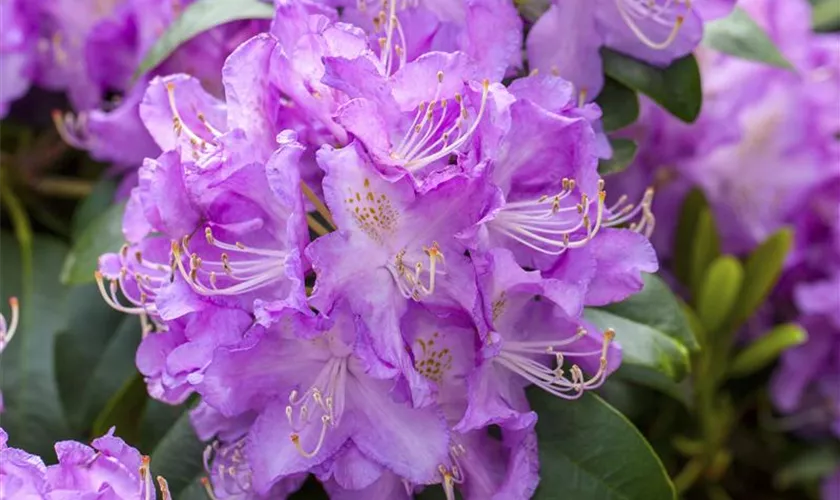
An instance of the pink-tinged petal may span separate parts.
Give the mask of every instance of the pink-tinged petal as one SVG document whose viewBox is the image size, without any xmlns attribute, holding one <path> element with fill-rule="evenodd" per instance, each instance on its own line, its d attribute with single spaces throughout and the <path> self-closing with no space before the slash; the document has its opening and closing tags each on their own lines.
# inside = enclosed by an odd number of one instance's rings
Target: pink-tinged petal
<svg viewBox="0 0 840 500">
<path fill-rule="evenodd" d="M 229 348 L 222 348 L 216 351 L 213 361 L 205 372 L 203 380 L 198 389 L 206 402 L 227 416 L 233 416 L 245 410 L 251 409 L 259 411 L 272 398 L 284 399 L 288 397 L 292 390 L 299 386 L 305 387 L 314 380 L 325 362 L 321 351 L 303 349 L 299 340 L 293 337 L 281 338 L 272 332 L 264 334 L 260 339 L 253 336 L 238 346 Z M 291 316 L 291 324 L 303 325 Z"/>
<path fill-rule="evenodd" d="M 494 82 L 503 80 L 509 68 L 520 68 L 522 64 L 522 20 L 513 4 L 506 0 L 475 0 L 467 4 L 467 14 L 466 33 L 469 43 L 465 50 L 476 63 L 475 75 L 479 79 L 488 79 Z"/>
<path fill-rule="evenodd" d="M 530 427 L 536 422 L 537 416 L 535 412 L 530 411 L 523 388 L 525 384 L 516 375 L 500 366 L 495 366 L 492 360 L 485 360 L 483 364 L 468 377 L 468 406 L 466 412 L 461 420 L 453 429 L 458 432 L 463 433 L 475 430 L 483 429 L 490 425 L 496 424 L 508 429 L 520 429 Z"/>
<path fill-rule="evenodd" d="M 254 412 L 245 412 L 232 418 L 227 417 L 203 401 L 190 411 L 190 421 L 199 439 L 206 442 L 216 438 L 224 442 L 233 442 L 245 434 L 250 428 L 256 416 Z"/>
<path fill-rule="evenodd" d="M 655 273 L 658 269 L 658 262 L 655 251 L 649 241 L 642 235 L 627 229 L 608 229 L 602 229 L 595 238 L 587 244 L 596 262 L 596 273 L 589 285 L 585 300 L 586 305 L 594 306 L 607 304 L 620 301 L 641 290 L 643 286 L 642 273 Z"/>
<path fill-rule="evenodd" d="M 597 28 L 603 35 L 606 46 L 652 64 L 664 66 L 676 59 L 692 52 L 702 39 L 703 25 L 702 19 L 695 13 L 674 2 L 658 17 L 662 19 L 646 18 L 635 18 L 634 23 L 641 35 L 631 30 L 631 25 L 620 13 L 619 8 L 630 9 L 634 7 L 625 6 L 627 2 L 610 1 L 600 3 L 596 12 L 597 20 Z M 674 27 L 678 16 L 684 18 L 679 28 Z M 677 30 L 673 40 L 669 41 L 675 29 Z M 649 43 L 665 45 L 653 47 Z M 646 38 L 647 42 L 642 41 L 641 36 Z"/>
<path fill-rule="evenodd" d="M 185 185 L 183 164 L 177 151 L 169 151 L 154 159 L 146 159 L 139 173 L 139 182 L 140 198 L 145 216 L 154 228 L 162 232 L 171 239 L 180 240 L 184 235 L 191 234 L 198 225 L 201 217 L 194 206 Z"/>
<path fill-rule="evenodd" d="M 527 100 L 550 112 L 559 113 L 575 106 L 577 102 L 577 97 L 573 83 L 558 76 L 545 73 L 539 73 L 514 80 L 508 88 L 511 94 L 517 99 Z"/>
<path fill-rule="evenodd" d="M 701 2 L 692 3 L 692 10 L 700 16 L 704 21 L 708 21 L 724 17 L 732 11 L 736 4 L 737 0 L 705 0 Z"/>
<path fill-rule="evenodd" d="M 382 466 L 364 456 L 355 445 L 348 445 L 344 451 L 338 453 L 332 464 L 331 469 L 332 477 L 339 486 L 348 490 L 361 490 L 367 488 L 379 480 L 385 471 Z"/>
<path fill-rule="evenodd" d="M 412 496 L 406 491 L 406 487 L 402 479 L 398 475 L 386 470 L 382 474 L 377 481 L 363 489 L 357 490 L 351 490 L 342 488 L 335 480 L 327 481 L 324 486 L 332 500 L 363 500 L 378 499 L 401 500 L 409 500 Z"/>
<path fill-rule="evenodd" d="M 422 102 L 428 102 L 444 98 L 451 99 L 458 93 L 463 91 L 464 82 L 474 77 L 474 69 L 471 65 L 466 54 L 459 52 L 448 53 L 440 52 L 430 52 L 421 56 L 414 61 L 399 69 L 392 77 L 393 96 L 402 112 L 411 112 Z"/>
<path fill-rule="evenodd" d="M 132 189 L 131 194 L 126 204 L 126 208 L 124 213 L 122 226 L 123 234 L 126 240 L 131 243 L 136 243 L 142 240 L 145 236 L 154 231 L 152 224 L 147 220 L 145 211 L 143 207 L 143 199 L 144 193 L 136 187 Z"/>
<path fill-rule="evenodd" d="M 223 69 L 223 79 L 228 110 L 227 125 L 229 129 L 242 129 L 253 146 L 256 158 L 265 160 L 276 147 L 275 137 L 279 131 L 278 126 L 280 115 L 286 109 L 278 104 L 280 96 L 274 84 L 270 70 L 275 51 L 279 49 L 276 40 L 265 34 L 254 37 L 237 48 L 228 58 Z"/>
<path fill-rule="evenodd" d="M 840 498 L 840 467 L 833 474 L 823 479 L 820 489 L 822 500 L 831 500 Z"/>
<path fill-rule="evenodd" d="M 185 159 L 193 159 L 193 153 L 202 151 L 202 142 L 209 145 L 204 147 L 205 151 L 216 135 L 208 128 L 208 124 L 218 130 L 223 131 L 226 113 L 224 104 L 203 89 L 199 80 L 191 76 L 181 74 L 164 77 L 157 77 L 152 80 L 147 89 L 139 108 L 140 115 L 146 128 L 162 151 L 173 150 L 180 147 Z M 177 125 L 175 112 L 177 111 Z M 205 124 L 200 117 L 206 120 Z"/>
<path fill-rule="evenodd" d="M 599 49 L 603 42 L 596 23 L 596 13 L 598 8 L 598 2 L 586 0 L 571 0 L 552 3 L 551 7 L 543 14 L 530 30 L 526 43 L 528 58 L 531 68 L 547 74 L 556 75 L 573 82 L 579 91 L 585 90 L 588 96 L 597 96 L 603 85 L 603 72 Z"/>
<path fill-rule="evenodd" d="M 446 462 L 448 455 L 449 434 L 443 417 L 435 407 L 412 409 L 408 404 L 394 402 L 389 394 L 389 383 L 367 378 L 358 379 L 356 383 L 348 383 L 348 400 L 352 400 L 356 422 L 353 439 L 360 451 L 373 460 L 413 483 L 432 483 L 439 475 L 438 466 Z"/>
<path fill-rule="evenodd" d="M 323 444 L 316 455 L 310 458 L 303 456 L 294 445 L 291 438 L 293 431 L 287 418 L 285 409 L 287 404 L 285 401 L 276 401 L 268 406 L 256 420 L 247 438 L 246 450 L 252 467 L 253 489 L 260 494 L 267 494 L 275 483 L 288 476 L 307 471 L 329 459 L 340 450 L 348 438 L 352 423 L 348 421 L 352 416 L 347 414 L 343 416 L 341 424 L 327 431 Z M 318 443 L 321 425 L 307 425 L 299 434 L 300 443 Z"/>
</svg>

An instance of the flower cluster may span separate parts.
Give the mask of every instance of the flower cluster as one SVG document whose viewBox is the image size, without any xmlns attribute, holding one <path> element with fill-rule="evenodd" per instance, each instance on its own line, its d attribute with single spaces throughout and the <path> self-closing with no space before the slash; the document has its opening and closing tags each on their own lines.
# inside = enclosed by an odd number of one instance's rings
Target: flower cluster
<svg viewBox="0 0 840 500">
<path fill-rule="evenodd" d="M 66 92 L 74 113 L 54 112 L 53 118 L 61 135 L 69 144 L 88 151 L 93 158 L 120 167 L 137 167 L 145 157 L 158 155 L 160 151 L 143 126 L 138 114 L 138 106 L 150 78 L 155 74 L 187 71 L 201 79 L 210 91 L 221 94 L 219 72 L 227 55 L 241 42 L 267 27 L 267 22 L 245 21 L 226 24 L 202 34 L 182 46 L 149 74 L 134 75 L 144 56 L 172 22 L 194 0 L 108 0 L 104 1 L 48 0 L 3 0 L 0 4 L 1 33 L 0 43 L 3 71 L 2 89 L 0 93 L 0 117 L 5 117 L 11 102 L 25 94 L 31 84 L 54 91 Z"/>
<path fill-rule="evenodd" d="M 116 309 L 140 316 L 145 334 L 136 356 L 152 397 L 177 405 L 196 392 L 202 399 L 192 418 L 200 437 L 214 441 L 205 454 L 213 498 L 280 498 L 297 489 L 308 474 L 314 474 L 336 498 L 402 498 L 429 485 L 440 484 L 450 499 L 458 487 L 467 498 L 529 498 L 539 481 L 534 421 L 524 390 L 530 384 L 566 400 L 598 387 L 621 361 L 613 330 L 600 331 L 582 318 L 583 308 L 622 300 L 642 287 L 641 273 L 657 271 L 657 259 L 647 238 L 653 229 L 652 190 L 609 206 L 597 166 L 604 142 L 594 87 L 567 81 L 549 71 L 500 83 L 521 70 L 523 24 L 514 6 L 506 0 L 317 2 L 278 0 L 272 28 L 238 45 L 221 68 L 223 100 L 193 74 L 172 74 L 151 80 L 139 103 L 139 117 L 163 154 L 144 161 L 128 201 L 123 226 L 126 243 L 120 252 L 101 256 L 97 279 L 103 298 Z M 614 16 L 634 37 L 604 42 L 631 53 L 636 42 L 658 49 L 680 46 L 659 63 L 693 47 L 700 17 L 684 2 L 624 2 Z M 650 39 L 669 18 L 674 33 L 660 43 Z"/>
<path fill-rule="evenodd" d="M 619 176 L 618 183 L 630 192 L 639 191 L 642 183 L 652 183 L 659 188 L 654 213 L 676 213 L 683 196 L 691 186 L 701 186 L 714 212 L 724 250 L 733 253 L 747 252 L 784 225 L 794 228 L 794 247 L 785 264 L 785 271 L 768 307 L 773 321 L 798 321 L 808 332 L 809 342 L 784 354 L 770 391 L 779 410 L 792 416 L 797 428 L 826 431 L 830 429 L 840 437 L 840 394 L 836 391 L 840 375 L 840 225 L 840 144 L 837 140 L 840 127 L 840 35 L 812 33 L 808 1 L 775 2 L 764 0 L 745 0 L 739 3 L 761 24 L 794 67 L 795 71 L 771 67 L 705 51 L 698 54 L 704 79 L 704 107 L 698 122 L 689 128 L 646 103 L 640 124 L 634 132 L 641 141 L 641 156 L 636 169 Z M 655 242 L 660 254 L 667 254 L 670 245 L 668 220 L 663 216 Z"/>
<path fill-rule="evenodd" d="M 63 441 L 55 444 L 55 451 L 58 458 L 58 464 L 46 466 L 41 458 L 23 450 L 7 447 L 8 435 L 0 428 L 0 494 L 5 498 L 23 499 L 27 498 L 53 500 L 75 498 L 104 498 L 116 500 L 155 500 L 156 492 L 150 469 L 150 459 L 115 436 L 113 427 L 107 434 L 94 440 L 90 446 L 74 441 Z M 171 500 L 165 479 L 157 477 L 163 500 Z"/>
</svg>

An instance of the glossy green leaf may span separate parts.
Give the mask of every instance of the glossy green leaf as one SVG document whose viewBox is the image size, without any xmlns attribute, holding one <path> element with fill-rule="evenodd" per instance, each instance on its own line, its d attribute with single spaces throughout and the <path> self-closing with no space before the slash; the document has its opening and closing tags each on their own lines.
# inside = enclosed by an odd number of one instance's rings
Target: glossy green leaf
<svg viewBox="0 0 840 500">
<path fill-rule="evenodd" d="M 635 365 L 629 364 L 623 364 L 610 378 L 611 384 L 614 379 L 628 382 L 649 388 L 667 396 L 679 402 L 686 408 L 690 408 L 693 404 L 691 400 L 690 385 L 686 384 L 686 379 L 680 382 L 676 382 L 659 372 Z"/>
<path fill-rule="evenodd" d="M 659 68 L 608 49 L 601 49 L 605 74 L 633 90 L 647 95 L 675 116 L 686 122 L 693 122 L 699 114 L 702 103 L 702 92 L 699 68 L 694 56 L 690 55 L 677 60 L 666 68 Z"/>
<path fill-rule="evenodd" d="M 748 257 L 745 265 L 744 282 L 743 290 L 733 312 L 734 323 L 732 327 L 736 327 L 748 319 L 767 297 L 777 282 L 782 270 L 783 265 L 792 244 L 793 234 L 790 229 L 782 229 L 772 235 L 755 249 Z"/>
<path fill-rule="evenodd" d="M 264 19 L 269 20 L 273 18 L 274 10 L 270 3 L 257 0 L 239 0 L 235 1 L 213 0 L 199 0 L 187 6 L 181 14 L 158 39 L 145 56 L 134 76 L 134 79 L 156 67 L 168 57 L 181 45 L 201 33 L 220 25 L 234 21 L 250 19 Z"/>
<path fill-rule="evenodd" d="M 205 473 L 202 461 L 202 456 L 205 446 L 197 437 L 189 419 L 189 413 L 185 412 L 160 440 L 151 454 L 151 465 L 153 474 L 162 476 L 167 480 L 174 499 L 180 498 L 180 494 Z"/>
<path fill-rule="evenodd" d="M 695 188 L 686 196 L 681 207 L 675 232 L 673 245 L 674 253 L 674 271 L 677 277 L 683 284 L 688 285 L 690 280 L 692 254 L 694 250 L 694 238 L 701 213 L 708 208 L 708 204 L 703 193 L 699 188 Z"/>
<path fill-rule="evenodd" d="M 32 242 L 33 272 L 30 280 L 24 280 L 21 274 L 21 258 L 20 249 L 13 235 L 4 231 L 0 236 L 0 311 L 8 315 L 8 297 L 17 296 L 21 309 L 19 327 L 14 337 L 4 351 L 0 363 L 0 381 L 5 407 L 2 417 L 2 427 L 9 433 L 10 445 L 44 456 L 51 456 L 54 441 L 67 438 L 70 432 L 63 411 L 55 379 L 54 354 L 54 339 L 57 333 L 66 328 L 68 315 L 67 304 L 67 288 L 58 283 L 58 272 L 68 249 L 63 243 L 50 237 L 35 235 Z"/>
<path fill-rule="evenodd" d="M 643 277 L 644 283 L 642 290 L 638 293 L 621 302 L 604 307 L 603 309 L 617 315 L 649 326 L 678 341 L 692 351 L 697 350 L 699 345 L 687 321 L 679 300 L 664 281 L 656 275 L 645 273 Z"/>
<path fill-rule="evenodd" d="M 55 367 L 60 395 L 68 420 L 78 435 L 87 437 L 90 432 L 90 424 L 103 407 L 91 408 L 87 399 L 82 395 L 87 391 L 92 389 L 91 379 L 121 324 L 128 320 L 136 322 L 136 318 L 131 318 L 110 308 L 102 299 L 95 284 L 89 284 L 71 288 L 68 299 L 68 326 L 55 338 Z M 105 397 L 105 402 L 112 395 L 109 391 Z M 129 360 L 129 368 L 133 368 L 133 363 Z M 123 380 L 118 380 L 116 384 L 121 384 Z"/>
<path fill-rule="evenodd" d="M 683 343 L 664 332 L 648 325 L 613 313 L 602 309 L 586 309 L 585 317 L 601 329 L 612 328 L 616 333 L 616 340 L 622 347 L 622 364 L 633 365 L 658 372 L 674 381 L 679 381 L 686 375 L 689 369 L 689 351 Z"/>
<path fill-rule="evenodd" d="M 61 281 L 65 284 L 83 284 L 93 282 L 99 256 L 105 253 L 118 251 L 124 243 L 124 237 L 122 231 L 122 221 L 125 208 L 124 204 L 112 206 L 95 218 L 79 236 L 74 243 L 72 250 L 68 254 L 61 272 Z"/>
<path fill-rule="evenodd" d="M 633 123 L 638 119 L 639 113 L 639 102 L 637 94 L 633 90 L 611 78 L 607 77 L 602 90 L 596 99 L 596 103 L 601 107 L 603 113 L 602 120 L 603 127 L 606 132 L 612 132 L 625 127 Z"/>
<path fill-rule="evenodd" d="M 136 399 L 124 399 L 138 394 L 145 394 L 144 390 L 122 395 L 121 394 L 132 380 L 138 376 L 134 361 L 137 348 L 141 339 L 141 330 L 138 318 L 133 316 L 127 316 L 109 340 L 106 347 L 97 360 L 96 365 L 82 394 L 82 403 L 83 421 L 89 421 L 96 417 L 97 421 L 102 416 L 102 412 L 108 412 L 110 407 L 123 398 L 122 404 L 126 406 L 132 405 L 136 408 L 143 408 Z M 131 417 L 133 428 L 139 427 L 140 411 Z"/>
<path fill-rule="evenodd" d="M 692 237 L 693 247 L 691 254 L 690 266 L 689 283 L 692 290 L 695 295 L 699 294 L 699 288 L 712 262 L 720 256 L 720 243 L 718 230 L 711 210 L 707 208 L 701 211 L 698 219 L 695 233 Z"/>
<path fill-rule="evenodd" d="M 722 53 L 787 69 L 793 69 L 792 65 L 782 54 L 768 35 L 752 18 L 746 11 L 736 6 L 729 15 L 723 18 L 708 22 L 704 25 L 704 33 L 703 44 Z"/>
<path fill-rule="evenodd" d="M 638 149 L 637 143 L 633 140 L 621 138 L 611 138 L 610 142 L 613 152 L 613 157 L 607 160 L 603 159 L 599 161 L 598 171 L 601 176 L 605 176 L 623 171 L 633 162 L 636 156 Z"/>
<path fill-rule="evenodd" d="M 699 292 L 696 299 L 698 317 L 706 332 L 717 332 L 726 322 L 735 305 L 742 287 L 744 271 L 740 262 L 732 256 L 721 256 L 711 263 L 699 287 Z"/>
<path fill-rule="evenodd" d="M 118 184 L 112 179 L 103 179 L 94 186 L 93 190 L 79 205 L 73 215 L 72 226 L 72 236 L 75 241 L 82 235 L 84 231 L 100 214 L 106 211 L 114 202 L 114 195 Z"/>
<path fill-rule="evenodd" d="M 110 427 L 115 426 L 119 432 L 120 437 L 129 442 L 137 442 L 140 437 L 140 417 L 147 401 L 146 385 L 141 375 L 137 372 L 117 391 L 101 413 L 97 416 L 92 428 L 91 437 L 97 437 L 106 433 Z"/>
<path fill-rule="evenodd" d="M 771 363 L 782 354 L 785 350 L 803 343 L 807 340 L 807 333 L 799 326 L 795 324 L 783 324 L 772 329 L 738 353 L 729 369 L 729 375 L 735 377 L 748 375 L 761 369 Z"/>
<path fill-rule="evenodd" d="M 620 413 L 593 393 L 586 393 L 579 400 L 569 401 L 553 397 L 542 391 L 532 389 L 528 391 L 532 407 L 540 416 L 536 428 L 539 440 L 540 470 L 541 481 L 534 500 L 551 500 L 562 498 L 581 500 L 667 500 L 675 498 L 674 488 L 659 458 L 638 430 Z"/>
</svg>

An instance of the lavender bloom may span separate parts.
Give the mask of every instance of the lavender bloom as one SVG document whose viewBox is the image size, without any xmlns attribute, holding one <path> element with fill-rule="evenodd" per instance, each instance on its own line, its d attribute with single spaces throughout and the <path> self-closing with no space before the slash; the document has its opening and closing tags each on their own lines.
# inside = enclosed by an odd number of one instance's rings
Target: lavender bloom
<svg viewBox="0 0 840 500">
<path fill-rule="evenodd" d="M 41 35 L 44 42 L 38 74 L 38 83 L 48 88 L 67 91 L 76 114 L 54 114 L 54 120 L 59 131 L 69 144 L 88 151 L 97 160 L 110 162 L 123 167 L 138 166 L 145 157 L 157 155 L 159 151 L 143 127 L 138 112 L 139 103 L 151 75 L 144 75 L 133 83 L 133 74 L 147 52 L 163 31 L 179 14 L 186 4 L 164 0 L 125 0 L 90 9 L 79 9 L 77 3 L 62 1 L 42 5 L 38 13 Z M 267 23 L 243 21 L 224 25 L 202 34 L 182 46 L 158 67 L 152 70 L 152 74 L 166 74 L 178 71 L 187 71 L 206 82 L 211 91 L 221 94 L 219 74 L 224 60 L 234 48 L 249 37 L 267 28 Z M 123 96 L 107 102 L 104 97 L 115 92 Z"/>
<path fill-rule="evenodd" d="M 8 107 L 12 101 L 23 96 L 27 91 L 34 77 L 36 61 L 36 28 L 29 3 L 23 0 L 4 0 L 0 5 L 0 52 L 0 65 L 3 69 L 0 73 L 0 118 L 4 118 L 8 112 Z"/>
<path fill-rule="evenodd" d="M 523 389 L 532 383 L 559 397 L 573 398 L 599 385 L 620 361 L 610 331 L 603 335 L 581 322 L 582 305 L 617 301 L 641 287 L 640 273 L 657 269 L 645 236 L 652 227 L 648 194 L 637 207 L 604 205 L 604 185 L 597 173 L 599 109 L 593 105 L 578 106 L 569 83 L 552 76 L 525 79 L 507 89 L 498 82 L 514 59 L 499 46 L 482 55 L 458 15 L 492 15 L 491 2 L 467 2 L 450 12 L 434 1 L 398 10 L 395 2 L 386 2 L 371 31 L 336 21 L 335 11 L 306 1 L 280 1 L 271 32 L 256 36 L 236 48 L 223 67 L 224 102 L 205 91 L 197 78 L 182 74 L 153 79 L 139 107 L 143 122 L 163 154 L 144 163 L 126 209 L 123 251 L 102 257 L 98 279 L 104 298 L 122 311 L 138 315 L 147 327 L 136 360 L 154 398 L 177 403 L 196 391 L 203 399 L 192 419 L 203 438 L 216 437 L 207 454 L 208 486 L 217 498 L 260 499 L 286 496 L 311 472 L 336 498 L 404 497 L 436 483 L 453 499 L 456 488 L 469 498 L 523 498 L 532 495 L 539 480 L 533 415 Z M 435 35 L 437 51 L 428 52 L 416 36 L 431 13 L 443 20 Z M 487 425 L 500 425 L 502 440 L 487 437 Z M 303 285 L 309 266 L 316 276 L 312 290 Z M 310 243 L 304 220 L 318 237 Z M 369 45 L 384 30 L 383 43 Z"/>
<path fill-rule="evenodd" d="M 600 48 L 605 46 L 656 65 L 664 66 L 694 50 L 701 40 L 704 22 L 726 15 L 735 4 L 735 0 L 701 0 L 697 1 L 647 0 L 555 0 L 530 30 L 527 41 L 528 60 L 532 68 L 560 76 L 572 82 L 586 98 L 593 99 L 600 92 L 603 82 Z"/>
<path fill-rule="evenodd" d="M 64 499 L 69 498 L 106 498 L 118 500 L 156 499 L 156 492 L 151 474 L 149 457 L 140 455 L 138 451 L 113 435 L 114 427 L 107 434 L 94 440 L 90 446 L 73 441 L 64 441 L 54 444 L 59 463 L 46 467 L 41 458 L 7 446 L 8 435 L 0 428 L 0 480 L 3 486 L 3 493 L 10 498 Z M 157 477 L 163 500 L 170 500 L 167 484 L 163 478 Z"/>
<path fill-rule="evenodd" d="M 522 22 L 513 4 L 505 0 L 451 1 L 429 0 L 406 2 L 395 0 L 339 0 L 334 3 L 344 7 L 342 19 L 360 27 L 370 34 L 371 45 L 378 53 L 385 74 L 392 74 L 397 69 L 429 52 L 437 51 L 465 53 L 475 64 L 476 73 L 493 81 L 499 81 L 512 70 L 521 67 Z"/>
</svg>

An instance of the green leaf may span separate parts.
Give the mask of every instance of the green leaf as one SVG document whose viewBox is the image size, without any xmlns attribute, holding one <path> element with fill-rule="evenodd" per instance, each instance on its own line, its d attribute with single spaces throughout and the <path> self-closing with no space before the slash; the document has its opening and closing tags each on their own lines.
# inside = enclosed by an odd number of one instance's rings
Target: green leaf
<svg viewBox="0 0 840 500">
<path fill-rule="evenodd" d="M 685 380 L 678 383 L 658 372 L 647 369 L 639 366 L 628 364 L 624 364 L 611 376 L 610 380 L 617 379 L 653 389 L 679 402 L 686 408 L 691 408 L 692 404 L 690 393 L 690 384 L 686 384 Z"/>
<path fill-rule="evenodd" d="M 834 31 L 840 28 L 840 3 L 835 0 L 818 0 L 814 5 L 812 11 L 812 23 L 816 31 Z"/>
<path fill-rule="evenodd" d="M 254 19 L 273 19 L 274 11 L 272 4 L 257 0 L 220 1 L 216 0 L 199 0 L 189 5 L 177 19 L 168 28 L 151 48 L 134 74 L 135 79 L 156 67 L 184 43 L 203 32 L 223 24 L 239 20 Z"/>
<path fill-rule="evenodd" d="M 810 446 L 798 454 L 781 468 L 775 475 L 774 484 L 781 490 L 787 489 L 797 484 L 815 482 L 836 471 L 840 464 L 840 449 L 834 442 L 817 446 Z"/>
<path fill-rule="evenodd" d="M 623 171 L 633 162 L 636 156 L 638 148 L 637 144 L 634 140 L 619 138 L 611 138 L 610 142 L 613 152 L 612 158 L 608 159 L 601 159 L 599 162 L 598 171 L 601 176 L 605 176 Z"/>
<path fill-rule="evenodd" d="M 107 210 L 114 203 L 114 195 L 118 184 L 112 179 L 103 179 L 94 186 L 93 190 L 79 205 L 73 215 L 72 226 L 72 236 L 74 240 L 78 239 L 84 231 L 99 215 Z"/>
<path fill-rule="evenodd" d="M 87 437 L 90 433 L 90 425 L 101 407 L 92 409 L 83 395 L 86 391 L 91 389 L 91 377 L 103 359 L 103 355 L 121 324 L 127 320 L 127 316 L 111 308 L 102 300 L 96 285 L 90 284 L 71 288 L 68 299 L 68 326 L 55 338 L 55 367 L 59 391 L 68 420 L 78 434 Z M 112 394 L 107 393 L 105 402 Z M 117 385 L 123 381 L 118 379 Z M 133 362 L 127 363 L 131 367 Z"/>
<path fill-rule="evenodd" d="M 756 372 L 771 363 L 787 349 L 803 343 L 807 340 L 807 334 L 801 327 L 795 324 L 783 324 L 774 328 L 755 341 L 750 344 L 736 356 L 729 370 L 729 375 L 733 377 L 745 376 Z"/>
<path fill-rule="evenodd" d="M 642 290 L 638 293 L 621 302 L 604 307 L 603 309 L 617 315 L 649 326 L 678 341 L 692 351 L 698 350 L 699 345 L 686 318 L 679 300 L 664 281 L 656 275 L 645 273 L 643 277 L 644 283 Z"/>
<path fill-rule="evenodd" d="M 120 394 L 138 376 L 134 361 L 137 348 L 141 338 L 141 329 L 138 318 L 133 316 L 127 316 L 108 342 L 105 349 L 99 357 L 82 394 L 81 413 L 82 422 L 89 422 L 95 418 L 97 423 L 103 414 L 112 410 L 108 409 L 122 398 L 122 404 L 127 406 L 137 403 L 136 399 L 131 400 L 127 397 L 141 395 L 145 397 L 145 389 L 126 394 Z M 132 417 L 132 429 L 136 429 L 139 425 L 141 411 L 137 411 Z M 142 410 L 143 406 L 138 404 L 133 407 Z M 99 434 L 94 429 L 94 436 Z"/>
<path fill-rule="evenodd" d="M 585 313 L 586 318 L 601 329 L 612 328 L 616 333 L 616 340 L 622 347 L 623 358 L 622 363 L 628 365 L 637 365 L 643 368 L 657 372 L 674 381 L 679 381 L 686 375 L 689 369 L 689 352 L 683 343 L 673 338 L 669 334 L 642 323 L 615 314 L 606 310 L 598 309 L 587 309 Z"/>
<path fill-rule="evenodd" d="M 539 441 L 540 471 L 541 481 L 534 500 L 553 500 L 561 497 L 578 500 L 663 500 L 676 498 L 674 488 L 660 460 L 642 435 L 625 417 L 596 395 L 587 392 L 579 400 L 569 401 L 553 397 L 539 390 L 528 390 L 532 407 L 540 416 L 536 426 Z"/>
<path fill-rule="evenodd" d="M 163 476 L 168 482 L 173 498 L 180 498 L 181 492 L 188 488 L 195 480 L 205 474 L 202 461 L 202 456 L 205 446 L 197 437 L 189 419 L 189 412 L 185 412 L 160 440 L 150 456 L 153 474 Z"/>
<path fill-rule="evenodd" d="M 744 273 L 741 263 L 732 256 L 721 256 L 711 263 L 705 276 L 700 285 L 697 300 L 697 315 L 706 332 L 717 332 L 727 321 L 735 305 L 742 286 Z"/>
<path fill-rule="evenodd" d="M 93 424 L 92 437 L 97 437 L 106 433 L 110 427 L 115 426 L 121 437 L 129 442 L 136 442 L 140 437 L 140 417 L 147 401 L 146 386 L 142 376 L 138 373 L 127 381 L 117 392 L 104 409 L 97 417 Z"/>
<path fill-rule="evenodd" d="M 630 88 L 607 76 L 603 88 L 595 101 L 601 107 L 603 114 L 602 119 L 603 127 L 606 132 L 612 132 L 628 126 L 636 121 L 639 115 L 639 103 L 637 94 Z"/>
<path fill-rule="evenodd" d="M 99 256 L 105 253 L 118 251 L 124 243 L 124 237 L 122 231 L 122 221 L 125 208 L 124 204 L 112 206 L 93 220 L 77 238 L 70 253 L 68 254 L 61 272 L 61 282 L 65 284 L 83 284 L 93 282 Z"/>
<path fill-rule="evenodd" d="M 773 41 L 745 10 L 736 6 L 731 13 L 726 17 L 705 23 L 704 30 L 703 44 L 720 52 L 744 59 L 763 63 L 787 69 L 794 69 L 791 64 L 778 49 Z"/>
<path fill-rule="evenodd" d="M 659 68 L 607 49 L 601 49 L 605 74 L 633 90 L 646 94 L 679 119 L 690 123 L 697 119 L 702 105 L 702 92 L 699 68 L 693 55 L 689 55 L 675 61 L 667 68 Z"/>
<path fill-rule="evenodd" d="M 738 326 L 749 318 L 765 299 L 777 282 L 782 270 L 783 264 L 792 244 L 793 234 L 790 229 L 785 228 L 778 231 L 772 235 L 755 249 L 748 257 L 745 265 L 744 286 L 733 312 L 734 323 L 733 328 Z"/>
<path fill-rule="evenodd" d="M 708 208 L 708 204 L 703 193 L 699 188 L 695 188 L 686 196 L 681 207 L 673 243 L 674 253 L 674 272 L 681 283 L 688 285 L 690 280 L 691 261 L 694 248 L 694 236 L 697 230 L 697 225 L 702 211 Z"/>
<path fill-rule="evenodd" d="M 59 267 L 67 252 L 65 244 L 50 237 L 35 235 L 32 243 L 33 271 L 31 279 L 25 281 L 21 274 L 21 255 L 15 237 L 4 231 L 0 236 L 0 294 L 0 311 L 7 313 L 6 304 L 10 296 L 18 296 L 21 309 L 20 323 L 17 332 L 0 359 L 0 380 L 5 406 L 1 424 L 8 433 L 11 445 L 45 457 L 53 456 L 54 441 L 67 438 L 70 433 L 63 411 L 55 379 L 54 354 L 54 336 L 66 327 L 68 315 L 66 298 L 68 290 L 58 282 Z"/>
<path fill-rule="evenodd" d="M 696 297 L 699 293 L 699 288 L 702 282 L 710 264 L 720 255 L 720 244 L 719 235 L 714 218 L 710 209 L 706 208 L 701 210 L 697 223 L 696 230 L 692 238 L 693 244 L 690 263 L 689 280 L 690 288 Z"/>
<path fill-rule="evenodd" d="M 551 0 L 514 0 L 514 3 L 519 11 L 520 15 L 527 20 L 531 22 L 535 22 L 547 11 L 551 4 Z"/>
</svg>

